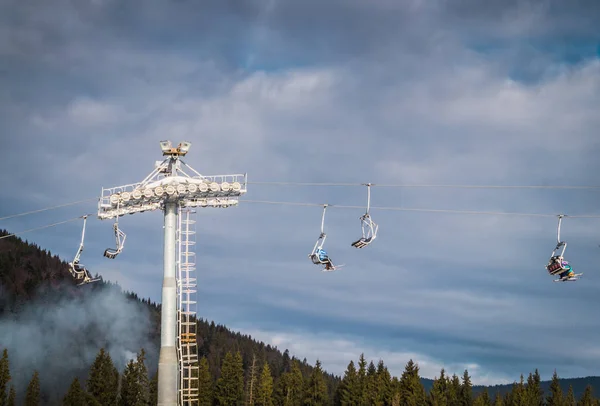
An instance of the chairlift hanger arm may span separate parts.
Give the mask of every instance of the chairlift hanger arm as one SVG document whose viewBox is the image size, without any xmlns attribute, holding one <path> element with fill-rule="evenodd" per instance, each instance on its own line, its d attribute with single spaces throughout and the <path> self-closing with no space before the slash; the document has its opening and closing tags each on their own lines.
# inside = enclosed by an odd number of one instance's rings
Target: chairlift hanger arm
<svg viewBox="0 0 600 406">
<path fill-rule="evenodd" d="M 85 232 L 86 231 L 87 215 L 82 216 L 82 217 L 84 221 L 83 224 L 81 236 L 81 240 L 77 251 L 73 261 L 73 265 L 79 263 L 80 257 L 82 252 L 84 248 Z"/>
<path fill-rule="evenodd" d="M 559 220 L 558 218 L 557 236 L 557 244 L 560 245 L 563 243 L 560 238 L 561 228 L 562 220 L 565 216 L 564 214 L 559 214 L 561 215 L 558 215 Z"/>
<path fill-rule="evenodd" d="M 68 268 L 71 274 L 76 281 L 82 281 L 76 285 L 80 286 L 84 284 L 90 283 L 98 281 L 103 279 L 100 277 L 94 278 L 84 265 L 82 265 L 79 263 L 82 251 L 84 250 L 85 233 L 88 215 L 83 215 L 85 216 L 79 217 L 84 219 L 84 223 L 82 229 L 81 240 L 76 254 L 72 262 L 68 263 Z"/>
<path fill-rule="evenodd" d="M 378 226 L 372 219 L 370 215 L 370 206 L 371 196 L 370 189 L 373 184 L 369 183 L 365 183 L 364 186 L 367 186 L 367 204 L 365 214 L 360 217 L 362 234 L 361 238 L 350 245 L 356 248 L 363 248 L 367 246 L 376 238 L 377 234 Z"/>
<path fill-rule="evenodd" d="M 113 225 L 114 235 L 115 233 L 116 248 L 112 249 L 113 248 L 107 248 L 104 253 L 104 256 L 110 259 L 114 259 L 123 251 L 124 245 L 126 239 L 126 235 L 119 227 L 118 220 L 119 216 L 117 215 L 115 222 Z"/>
<path fill-rule="evenodd" d="M 329 205 L 328 204 L 324 204 L 323 207 L 322 219 L 321 226 L 321 234 L 324 234 L 324 226 L 325 216 L 326 210 Z"/>
<path fill-rule="evenodd" d="M 365 186 L 367 186 L 367 204 L 365 216 L 369 216 L 370 208 L 371 192 L 371 188 L 372 184 L 370 183 L 366 183 Z"/>
<path fill-rule="evenodd" d="M 324 231 L 324 224 L 326 209 L 328 205 L 329 204 L 323 204 L 323 209 L 321 225 L 320 233 L 319 237 L 316 242 L 312 252 L 309 256 L 313 255 L 316 253 L 317 249 L 321 249 L 326 239 L 326 234 Z"/>
<path fill-rule="evenodd" d="M 126 235 L 123 231 L 119 229 L 117 224 L 115 223 L 113 228 L 114 228 L 116 243 L 116 248 L 107 248 L 104 253 L 104 256 L 110 259 L 114 259 L 123 251 L 124 245 L 126 239 Z"/>
</svg>

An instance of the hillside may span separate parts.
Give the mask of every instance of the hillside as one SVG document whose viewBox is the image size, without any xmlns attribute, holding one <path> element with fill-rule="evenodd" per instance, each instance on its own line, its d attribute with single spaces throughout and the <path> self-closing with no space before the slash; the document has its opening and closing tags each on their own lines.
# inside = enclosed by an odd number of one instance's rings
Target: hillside
<svg viewBox="0 0 600 406">
<path fill-rule="evenodd" d="M 45 401 L 56 402 L 65 393 L 73 377 L 77 376 L 83 382 L 100 348 L 106 348 L 119 370 L 143 347 L 146 351 L 150 375 L 156 374 L 160 333 L 160 306 L 131 292 L 123 292 L 118 285 L 107 282 L 100 282 L 79 287 L 75 286 L 65 262 L 48 251 L 15 237 L 0 239 L 0 349 L 8 348 L 12 364 L 18 370 L 12 373 L 17 392 L 23 393 L 33 370 L 38 368 Z M 296 360 L 304 376 L 308 377 L 314 369 L 306 360 L 298 360 L 287 352 L 255 340 L 250 336 L 231 331 L 223 325 L 199 318 L 198 323 L 199 355 L 207 358 L 211 374 L 216 380 L 220 375 L 220 366 L 227 352 L 241 352 L 245 372 L 256 354 L 258 365 L 268 361 L 275 381 L 290 367 L 292 361 Z M 325 373 L 328 393 L 332 398 L 340 378 Z M 7 235 L 8 231 L 2 230 L 0 235 Z"/>
<path fill-rule="evenodd" d="M 600 388 L 600 377 L 595 377 L 567 378 L 562 378 L 558 380 L 563 393 L 567 393 L 570 386 L 573 388 L 574 395 L 578 398 L 583 395 L 588 385 L 592 386 L 594 388 Z M 502 395 L 509 393 L 513 390 L 513 384 L 506 384 L 504 385 L 482 386 L 479 385 L 473 386 L 474 393 L 480 393 L 485 387 L 491 395 L 492 394 L 500 393 Z M 549 396 L 552 381 L 541 381 L 540 385 L 545 394 Z"/>
<path fill-rule="evenodd" d="M 85 383 L 99 350 L 103 347 L 109 353 L 118 371 L 123 371 L 128 363 L 143 347 L 150 377 L 155 377 L 159 343 L 160 305 L 131 292 L 123 292 L 118 285 L 106 282 L 76 287 L 68 271 L 66 263 L 46 250 L 15 237 L 0 239 L 0 350 L 8 348 L 12 380 L 19 397 L 23 396 L 34 370 L 39 370 L 41 397 L 44 404 L 59 404 L 74 378 Z M 211 382 L 215 385 L 221 375 L 221 367 L 228 354 L 240 353 L 246 386 L 253 357 L 257 359 L 257 365 L 268 364 L 273 381 L 274 404 L 282 404 L 282 385 L 286 385 L 284 376 L 290 373 L 292 364 L 299 366 L 304 381 L 307 386 L 315 369 L 305 360 L 298 360 L 287 351 L 283 351 L 211 321 L 200 319 L 198 331 L 199 355 L 206 358 Z M 360 360 L 356 365 L 358 378 L 362 372 L 367 380 L 376 376 L 380 386 L 384 381 L 386 389 L 372 387 L 373 395 L 387 398 L 384 404 L 403 392 L 409 372 L 400 377 L 391 377 L 384 364 L 363 363 L 361 373 L 358 367 Z M 323 404 L 344 404 L 341 398 L 348 395 L 351 380 L 325 373 L 322 377 L 327 400 Z M 582 397 L 587 385 L 600 388 L 600 377 L 560 379 L 560 386 L 565 394 L 571 385 L 575 396 Z M 503 396 L 515 391 L 513 385 L 500 385 L 490 387 L 472 386 L 473 397 L 486 389 L 491 397 L 498 393 Z M 419 377 L 416 370 L 417 383 L 429 393 L 434 386 L 434 380 Z M 540 382 L 541 389 L 549 395 L 551 381 Z M 0 231 L 0 235 L 6 235 L 7 231 Z"/>
</svg>

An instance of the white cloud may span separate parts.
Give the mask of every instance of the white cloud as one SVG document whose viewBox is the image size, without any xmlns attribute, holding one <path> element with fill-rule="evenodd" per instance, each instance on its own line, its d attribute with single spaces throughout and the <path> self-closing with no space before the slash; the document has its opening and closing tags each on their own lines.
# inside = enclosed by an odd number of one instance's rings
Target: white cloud
<svg viewBox="0 0 600 406">
<path fill-rule="evenodd" d="M 119 118 L 121 112 L 118 107 L 107 103 L 99 102 L 85 97 L 83 98 L 76 98 L 67 108 L 67 114 L 72 124 L 82 126 L 95 126 L 115 123 Z"/>
<path fill-rule="evenodd" d="M 438 376 L 443 367 L 448 375 L 457 374 L 460 378 L 466 368 L 469 372 L 473 383 L 485 385 L 514 382 L 514 378 L 495 374 L 472 362 L 466 362 L 458 364 L 449 364 L 441 360 L 432 358 L 409 350 L 393 351 L 375 348 L 367 344 L 362 340 L 351 337 L 338 337 L 325 333 L 270 331 L 242 328 L 236 329 L 258 340 L 277 347 L 282 351 L 289 349 L 290 353 L 300 359 L 306 358 L 312 365 L 318 358 L 327 372 L 342 376 L 350 360 L 354 360 L 356 364 L 362 352 L 368 362 L 373 361 L 376 365 L 381 358 L 393 376 L 400 377 L 407 362 L 411 359 L 419 365 L 420 376 L 431 379 Z"/>
</svg>

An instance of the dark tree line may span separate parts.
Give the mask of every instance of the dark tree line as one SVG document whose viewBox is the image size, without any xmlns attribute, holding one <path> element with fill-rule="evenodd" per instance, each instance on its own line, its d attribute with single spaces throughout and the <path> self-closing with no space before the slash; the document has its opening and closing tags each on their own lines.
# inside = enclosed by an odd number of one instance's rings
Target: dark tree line
<svg viewBox="0 0 600 406">
<path fill-rule="evenodd" d="M 157 385 L 157 375 L 150 379 L 145 363 L 145 352 L 143 348 L 137 355 L 136 360 L 131 360 L 121 374 L 114 365 L 109 353 L 101 348 L 89 370 L 87 381 L 82 382 L 75 376 L 68 390 L 62 397 L 61 405 L 68 406 L 143 406 L 156 405 Z M 14 385 L 11 385 L 10 365 L 8 355 L 8 351 L 4 349 L 2 358 L 0 360 L 0 406 L 16 406 L 17 394 Z M 24 406 L 38 406 L 48 404 L 48 400 L 43 399 L 40 389 L 40 382 L 39 371 L 34 370 L 30 381 L 24 394 L 20 394 L 19 398 Z"/>
<path fill-rule="evenodd" d="M 600 406 L 600 400 L 595 398 L 592 387 L 588 384 L 582 395 L 577 399 L 571 385 L 567 392 L 563 393 L 557 373 L 554 373 L 547 393 L 542 389 L 540 376 L 537 370 L 525 380 L 523 374 L 512 386 L 512 390 L 503 395 L 498 392 L 490 394 L 487 387 L 475 394 L 467 369 L 460 378 L 455 374 L 448 377 L 443 368 L 434 380 L 430 391 L 426 390 L 419 375 L 419 366 L 410 359 L 400 377 L 392 376 L 383 361 L 367 363 L 362 353 L 357 363 L 350 361 L 344 375 L 331 396 L 319 359 L 309 373 L 303 372 L 301 362 L 296 359 L 290 360 L 282 374 L 276 380 L 268 362 L 259 363 L 256 355 L 245 368 L 240 351 L 226 353 L 221 363 L 218 377 L 211 374 L 207 357 L 200 358 L 197 386 L 199 397 L 198 406 L 430 406 Z M 145 361 L 145 351 L 141 349 L 135 360 L 131 359 L 121 374 L 114 365 L 109 353 L 101 348 L 91 366 L 86 382 L 80 382 L 79 378 L 74 378 L 67 392 L 63 395 L 61 404 L 65 406 L 152 406 L 157 404 L 157 375 L 150 376 Z M 15 406 L 17 395 L 11 381 L 8 353 L 5 349 L 0 362 L 0 406 Z M 28 406 L 37 406 L 42 404 L 38 371 L 33 371 L 31 379 L 23 396 L 23 405 Z"/>
<path fill-rule="evenodd" d="M 211 374 L 206 356 L 201 358 L 198 367 L 199 406 L 215 405 L 226 406 L 248 405 L 259 406 L 292 405 L 321 405 L 330 404 L 327 384 L 319 360 L 308 376 L 302 373 L 300 361 L 294 359 L 290 362 L 288 370 L 275 382 L 268 362 L 258 365 L 256 356 L 251 367 L 245 370 L 240 352 L 227 352 L 220 367 L 220 376 L 216 377 Z M 115 367 L 110 354 L 101 348 L 89 370 L 87 381 L 81 383 L 78 377 L 74 378 L 67 392 L 63 395 L 61 404 L 65 406 L 149 406 L 157 404 L 157 374 L 150 376 L 145 363 L 145 352 L 142 348 L 138 354 L 136 360 L 131 360 L 121 373 Z M 11 385 L 10 364 L 6 348 L 0 361 L 0 406 L 15 406 L 17 397 L 15 387 Z M 31 379 L 25 393 L 20 396 L 25 406 L 38 406 L 47 403 L 41 398 L 39 371 L 33 371 Z"/>
</svg>

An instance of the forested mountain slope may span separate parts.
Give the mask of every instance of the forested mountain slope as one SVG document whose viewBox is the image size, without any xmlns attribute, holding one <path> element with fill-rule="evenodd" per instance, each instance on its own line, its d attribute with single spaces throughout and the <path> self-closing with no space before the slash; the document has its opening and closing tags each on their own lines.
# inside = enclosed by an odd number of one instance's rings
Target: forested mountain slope
<svg viewBox="0 0 600 406">
<path fill-rule="evenodd" d="M 74 377 L 84 382 L 100 348 L 105 348 L 118 370 L 122 371 L 128 362 L 141 348 L 145 349 L 149 374 L 155 374 L 157 367 L 160 332 L 160 305 L 138 297 L 136 293 L 122 291 L 118 285 L 106 282 L 100 282 L 77 287 L 68 271 L 66 262 L 33 244 L 15 237 L 0 239 L 0 350 L 7 347 L 13 367 L 11 374 L 18 393 L 24 392 L 34 369 L 39 370 L 42 393 L 47 399 L 55 401 L 65 393 Z M 265 360 L 269 363 L 275 381 L 290 366 L 293 356 L 269 345 L 210 321 L 198 319 L 198 342 L 200 355 L 207 357 L 210 373 L 216 380 L 220 375 L 221 363 L 228 352 L 241 352 L 244 369 L 248 370 L 254 356 L 256 364 L 262 366 Z M 339 379 L 325 372 L 328 393 L 332 396 Z M 308 376 L 314 368 L 305 360 L 297 360 L 303 375 Z M 3 229 L 0 235 L 9 234 Z"/>
</svg>

